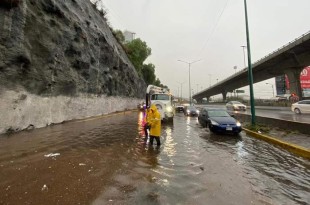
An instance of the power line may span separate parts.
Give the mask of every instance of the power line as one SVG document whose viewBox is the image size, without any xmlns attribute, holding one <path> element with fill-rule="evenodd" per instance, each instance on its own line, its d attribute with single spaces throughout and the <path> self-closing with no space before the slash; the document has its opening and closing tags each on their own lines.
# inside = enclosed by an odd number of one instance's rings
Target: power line
<svg viewBox="0 0 310 205">
<path fill-rule="evenodd" d="M 229 0 L 227 0 L 221 12 L 216 21 L 216 23 L 212 30 L 210 35 L 207 39 L 203 45 L 203 46 L 199 54 L 197 55 L 201 55 L 202 51 L 203 52 L 209 41 L 213 35 L 217 27 L 221 17 L 222 17 L 223 14 L 228 4 Z"/>
</svg>

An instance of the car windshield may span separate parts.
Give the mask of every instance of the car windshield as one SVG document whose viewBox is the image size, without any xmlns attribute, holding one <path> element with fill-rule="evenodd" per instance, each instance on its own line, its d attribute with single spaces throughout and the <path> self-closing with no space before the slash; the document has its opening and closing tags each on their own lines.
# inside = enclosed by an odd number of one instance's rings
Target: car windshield
<svg viewBox="0 0 310 205">
<path fill-rule="evenodd" d="M 208 113 L 209 117 L 228 117 L 230 116 L 226 111 L 222 110 L 212 110 L 208 111 Z"/>
<path fill-rule="evenodd" d="M 169 95 L 165 94 L 155 94 L 151 96 L 151 100 L 169 100 Z"/>
<path fill-rule="evenodd" d="M 237 101 L 234 101 L 231 103 L 236 104 L 243 104 Z"/>
</svg>

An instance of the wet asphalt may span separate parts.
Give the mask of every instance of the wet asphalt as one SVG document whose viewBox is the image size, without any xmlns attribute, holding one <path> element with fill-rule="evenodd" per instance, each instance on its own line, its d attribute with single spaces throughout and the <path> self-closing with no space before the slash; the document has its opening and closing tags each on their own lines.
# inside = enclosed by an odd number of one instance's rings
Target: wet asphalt
<svg viewBox="0 0 310 205">
<path fill-rule="evenodd" d="M 44 128 L 7 135 L 0 136 L 0 204 L 178 204 L 310 204 L 310 164 L 308 160 L 290 153 L 278 147 L 250 137 L 242 131 L 239 136 L 211 134 L 207 128 L 203 128 L 198 124 L 197 117 L 187 117 L 179 112 L 172 123 L 162 125 L 161 147 L 151 146 L 143 142 L 144 135 L 141 124 L 142 118 L 142 112 L 126 112 L 95 119 L 65 123 Z"/>
</svg>

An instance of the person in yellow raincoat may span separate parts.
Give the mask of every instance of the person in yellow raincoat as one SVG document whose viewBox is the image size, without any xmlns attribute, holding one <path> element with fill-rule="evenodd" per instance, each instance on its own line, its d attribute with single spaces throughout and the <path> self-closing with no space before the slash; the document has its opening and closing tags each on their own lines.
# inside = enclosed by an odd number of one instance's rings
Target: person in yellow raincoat
<svg viewBox="0 0 310 205">
<path fill-rule="evenodd" d="M 154 137 L 157 143 L 157 146 L 159 146 L 161 145 L 160 141 L 161 129 L 161 117 L 159 112 L 154 104 L 152 104 L 150 108 L 151 112 L 151 113 L 148 117 L 148 124 L 149 124 L 151 128 L 150 129 L 150 145 L 153 145 Z"/>
</svg>

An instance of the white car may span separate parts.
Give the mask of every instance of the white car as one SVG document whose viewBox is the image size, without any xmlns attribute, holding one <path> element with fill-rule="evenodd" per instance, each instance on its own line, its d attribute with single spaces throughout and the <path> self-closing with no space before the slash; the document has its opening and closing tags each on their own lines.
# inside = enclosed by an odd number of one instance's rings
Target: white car
<svg viewBox="0 0 310 205">
<path fill-rule="evenodd" d="M 246 105 L 245 105 L 238 101 L 231 101 L 227 103 L 226 106 L 227 110 L 235 110 L 233 111 L 238 110 L 246 111 Z"/>
<path fill-rule="evenodd" d="M 306 113 L 310 113 L 310 100 L 304 100 L 297 102 L 291 105 L 291 110 L 297 114 Z"/>
</svg>

